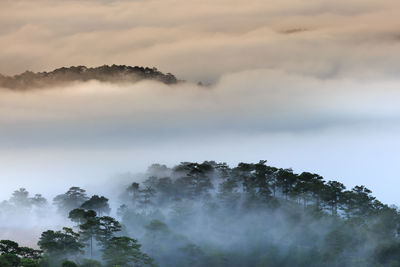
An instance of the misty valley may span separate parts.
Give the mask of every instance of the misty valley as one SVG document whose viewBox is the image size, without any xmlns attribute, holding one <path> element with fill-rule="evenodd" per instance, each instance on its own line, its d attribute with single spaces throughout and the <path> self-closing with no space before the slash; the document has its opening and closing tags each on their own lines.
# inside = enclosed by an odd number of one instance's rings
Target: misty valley
<svg viewBox="0 0 400 267">
<path fill-rule="evenodd" d="M 285 0 L 281 1 L 183 0 L 0 0 L 0 267 L 369 267 L 400 267 L 400 184 L 398 167 L 400 163 L 400 0 L 344 0 Z"/>
<path fill-rule="evenodd" d="M 49 201 L 40 194 L 32 195 L 25 188 L 20 188 L 0 204 L 0 224 L 4 232 L 14 230 L 13 236 L 19 240 L 0 240 L 0 266 L 47 266 L 167 266 L 321 266 L 400 266 L 400 214 L 397 207 L 384 204 L 371 195 L 371 191 L 364 186 L 356 186 L 349 190 L 339 181 L 326 181 L 320 175 L 308 172 L 295 173 L 291 170 L 268 166 L 266 160 L 255 163 L 240 163 L 234 167 L 212 161 L 206 161 L 202 163 L 183 162 L 171 168 L 160 164 L 152 164 L 143 175 L 116 178 L 112 181 L 123 184 L 116 192 L 109 193 L 110 199 L 99 194 L 89 195 L 84 188 L 73 186 Z M 18 227 L 26 230 L 44 225 L 34 241 L 18 238 Z"/>
</svg>

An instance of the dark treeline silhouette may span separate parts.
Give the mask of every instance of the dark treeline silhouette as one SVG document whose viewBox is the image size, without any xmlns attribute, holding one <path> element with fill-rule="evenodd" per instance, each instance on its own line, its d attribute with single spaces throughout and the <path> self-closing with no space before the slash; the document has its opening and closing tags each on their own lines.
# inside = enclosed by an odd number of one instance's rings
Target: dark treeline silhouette
<svg viewBox="0 0 400 267">
<path fill-rule="evenodd" d="M 169 84 L 174 84 L 179 82 L 173 74 L 169 73 L 165 74 L 159 71 L 155 68 L 142 67 L 134 66 L 136 67 L 121 65 L 105 65 L 97 67 L 91 68 L 83 66 L 75 66 L 58 68 L 50 72 L 40 72 L 36 73 L 29 71 L 13 76 L 4 76 L 0 74 L 0 88 L 19 89 L 38 88 L 70 83 L 76 81 L 83 81 L 96 80 L 104 82 L 110 82 L 114 83 L 123 82 L 135 82 L 143 80 L 154 80 Z"/>
<path fill-rule="evenodd" d="M 48 230 L 43 232 L 38 242 L 39 250 L 20 248 L 17 243 L 7 240 L 0 241 L 0 266 L 186 266 L 377 266 L 400 266 L 400 213 L 396 207 L 383 204 L 372 196 L 370 190 L 364 186 L 356 186 L 348 191 L 341 182 L 324 180 L 320 175 L 307 172 L 296 174 L 290 169 L 284 169 L 268 166 L 265 161 L 254 163 L 240 163 L 231 169 L 227 164 L 208 161 L 201 163 L 184 162 L 172 168 L 157 163 L 149 167 L 142 182 L 133 181 L 118 192 L 113 193 L 118 204 L 113 216 L 107 197 L 96 195 L 89 197 L 84 189 L 72 186 L 66 193 L 56 196 L 53 201 L 58 213 L 74 226 L 60 230 Z M 39 195 L 31 198 L 25 189 L 16 190 L 11 199 L 1 204 L 0 211 L 4 213 L 11 207 L 29 209 L 40 203 L 39 208 L 50 205 Z"/>
</svg>

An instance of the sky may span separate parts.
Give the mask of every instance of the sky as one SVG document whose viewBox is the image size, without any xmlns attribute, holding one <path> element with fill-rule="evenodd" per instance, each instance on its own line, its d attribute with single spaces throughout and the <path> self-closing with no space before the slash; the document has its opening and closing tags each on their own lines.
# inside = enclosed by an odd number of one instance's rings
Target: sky
<svg viewBox="0 0 400 267">
<path fill-rule="evenodd" d="M 242 161 L 253 162 L 264 159 L 274 166 L 318 173 L 328 180 L 339 180 L 349 188 L 355 185 L 367 185 L 382 202 L 400 205 L 397 189 L 400 141 L 400 108 L 396 101 L 400 98 L 400 35 L 399 26 L 400 2 L 391 0 L 375 1 L 360 1 L 284 0 L 279 2 L 222 0 L 184 1 L 180 0 L 144 1 L 4 0 L 0 2 L 0 74 L 13 75 L 27 71 L 50 71 L 61 66 L 119 64 L 155 67 L 164 72 L 169 72 L 189 82 L 172 86 L 146 81 L 130 85 L 109 84 L 93 81 L 46 89 L 15 92 L 0 88 L 0 199 L 6 199 L 14 189 L 23 186 L 33 193 L 58 194 L 72 185 L 89 186 L 107 184 L 116 173 L 144 171 L 149 164 L 156 162 L 173 165 L 183 161 L 215 160 L 235 164 Z M 207 86 L 196 86 L 198 80 Z"/>
</svg>

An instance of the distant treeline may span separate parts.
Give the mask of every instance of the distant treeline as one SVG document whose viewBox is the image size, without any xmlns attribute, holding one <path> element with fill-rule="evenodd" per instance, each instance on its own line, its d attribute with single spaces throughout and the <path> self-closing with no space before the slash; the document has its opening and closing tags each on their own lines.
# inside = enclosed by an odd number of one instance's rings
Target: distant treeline
<svg viewBox="0 0 400 267">
<path fill-rule="evenodd" d="M 400 266 L 400 214 L 397 207 L 384 204 L 373 197 L 370 190 L 364 186 L 356 186 L 348 191 L 341 182 L 324 180 L 320 175 L 307 172 L 296 174 L 292 170 L 268 166 L 265 161 L 254 163 L 241 163 L 232 168 L 224 163 L 208 161 L 202 163 L 184 162 L 172 168 L 155 163 L 147 169 L 144 182 L 133 181 L 119 192 L 113 192 L 116 201 L 120 203 L 114 218 L 109 216 L 111 209 L 108 198 L 99 195 L 87 196 L 86 191 L 78 187 L 72 187 L 65 193 L 55 197 L 52 202 L 60 215 L 75 223 L 74 227 L 56 231 L 50 230 L 43 232 L 38 243 L 40 250 L 18 247 L 17 243 L 7 240 L 0 241 L 0 263 L 13 258 L 15 263 L 0 266 L 196 266 L 305 266 L 372 266 Z M 48 207 L 47 201 L 39 194 L 31 198 L 26 190 L 21 189 L 14 192 L 10 200 L 2 202 L 0 209 L 5 218 L 12 218 L 11 213 L 20 210 L 26 211 Z"/>
<path fill-rule="evenodd" d="M 142 67 L 134 66 L 136 67 L 121 65 L 104 65 L 98 67 L 90 68 L 83 66 L 62 67 L 49 72 L 40 72 L 36 73 L 29 71 L 13 76 L 4 76 L 0 74 L 0 88 L 19 89 L 38 88 L 58 85 L 78 81 L 84 81 L 95 80 L 114 83 L 121 82 L 136 82 L 142 80 L 155 80 L 167 84 L 174 84 L 179 82 L 175 76 L 170 73 L 165 74 L 159 71 L 155 68 Z"/>
</svg>

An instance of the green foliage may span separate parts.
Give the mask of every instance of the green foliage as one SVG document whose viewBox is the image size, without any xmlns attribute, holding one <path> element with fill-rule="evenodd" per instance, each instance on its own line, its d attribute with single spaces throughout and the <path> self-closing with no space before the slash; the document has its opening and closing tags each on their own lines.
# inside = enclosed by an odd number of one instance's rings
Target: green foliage
<svg viewBox="0 0 400 267">
<path fill-rule="evenodd" d="M 0 240 L 0 266 L 13 266 L 34 267 L 39 266 L 38 261 L 41 257 L 41 251 L 26 247 L 20 247 L 18 243 L 10 240 Z"/>
<path fill-rule="evenodd" d="M 78 266 L 81 267 L 102 267 L 102 264 L 98 261 L 90 259 L 83 259 L 80 265 Z"/>
<path fill-rule="evenodd" d="M 43 232 L 39 240 L 38 245 L 46 254 L 50 263 L 57 263 L 63 258 L 70 256 L 78 255 L 82 253 L 83 244 L 79 243 L 79 234 L 75 233 L 69 228 L 63 228 L 63 231 L 56 231 L 50 230 Z"/>
<path fill-rule="evenodd" d="M 20 262 L 20 265 L 23 267 L 38 267 L 40 266 L 37 260 L 36 260 L 29 258 L 22 258 Z"/>
<path fill-rule="evenodd" d="M 108 203 L 108 199 L 103 196 L 99 197 L 98 195 L 94 195 L 88 200 L 84 202 L 81 206 L 82 209 L 93 210 L 100 216 L 104 213 L 107 214 L 109 214 L 111 209 L 110 208 Z"/>
<path fill-rule="evenodd" d="M 88 245 L 90 252 L 90 257 L 94 256 L 93 255 L 94 239 L 99 242 L 101 246 L 105 246 L 109 239 L 113 237 L 114 233 L 121 231 L 122 227 L 118 221 L 113 218 L 108 216 L 98 217 L 96 216 L 96 212 L 92 210 L 75 209 L 69 212 L 69 218 L 73 221 L 78 223 L 80 237 L 80 241 Z"/>
<path fill-rule="evenodd" d="M 64 260 L 61 265 L 61 267 L 78 267 L 78 266 L 75 262 L 67 260 Z"/>
<path fill-rule="evenodd" d="M 381 203 L 371 196 L 371 191 L 364 186 L 357 186 L 348 191 L 342 183 L 335 181 L 325 181 L 320 175 L 308 172 L 296 174 L 290 169 L 281 169 L 269 166 L 263 160 L 256 163 L 240 163 L 232 169 L 225 164 L 212 162 L 196 163 L 184 162 L 169 170 L 156 171 L 150 170 L 149 177 L 143 184 L 156 189 L 152 202 L 169 211 L 167 223 L 175 228 L 173 230 L 162 221 L 152 221 L 144 215 L 139 222 L 134 215 L 136 211 L 129 202 L 120 211 L 123 222 L 136 223 L 135 227 L 143 227 L 146 231 L 142 239 L 146 251 L 160 263 L 166 266 L 289 266 L 371 266 L 379 263 L 371 256 L 382 241 L 391 243 L 398 238 L 398 232 L 400 221 L 397 210 Z M 246 232 L 244 250 L 208 249 L 209 245 L 203 244 L 207 237 L 200 238 L 204 242 L 196 244 L 187 240 L 182 242 L 179 249 L 174 246 L 178 242 L 173 239 L 174 231 L 190 233 L 192 229 L 204 227 L 205 236 L 213 225 L 226 224 L 227 229 L 237 230 L 235 224 Z M 227 238 L 225 229 L 213 230 L 213 234 Z M 135 182 L 128 190 L 140 192 L 142 185 Z M 168 256 L 168 251 L 180 259 L 178 263 Z M 269 218 L 264 228 L 261 219 Z M 164 177 L 166 172 L 172 177 Z M 255 217 L 257 213 L 265 215 Z M 209 240 L 215 238 L 210 235 Z"/>
<path fill-rule="evenodd" d="M 5 267 L 13 267 L 12 262 L 11 263 L 7 257 L 7 255 L 0 255 L 0 266 Z"/>
<path fill-rule="evenodd" d="M 9 253 L 5 253 L 0 256 L 1 257 L 3 262 L 7 265 L 14 266 L 16 267 L 19 266 L 21 259 L 15 254 Z"/>
<path fill-rule="evenodd" d="M 103 258 L 108 266 L 112 266 L 119 265 L 124 267 L 131 266 L 153 266 L 153 260 L 148 256 L 140 251 L 141 245 L 137 243 L 137 240 L 124 236 L 119 237 L 113 237 L 108 241 L 106 246 L 103 251 Z"/>
<path fill-rule="evenodd" d="M 0 253 L 3 254 L 18 254 L 20 250 L 18 243 L 15 242 L 10 240 L 1 240 L 0 243 Z"/>
<path fill-rule="evenodd" d="M 80 207 L 84 202 L 88 200 L 88 198 L 85 190 L 78 187 L 72 187 L 64 194 L 58 195 L 53 199 L 53 203 L 57 206 L 58 210 L 61 214 L 67 214 L 72 210 Z"/>
<path fill-rule="evenodd" d="M 106 246 L 107 242 L 112 238 L 115 233 L 121 231 L 122 226 L 121 225 L 118 221 L 111 217 L 107 216 L 103 216 L 103 217 L 98 218 L 98 228 L 96 234 L 96 239 L 100 242 L 103 247 Z"/>
<path fill-rule="evenodd" d="M 102 266 L 99 261 L 101 257 L 107 266 L 153 266 L 156 262 L 165 267 L 188 266 L 229 267 L 252 266 L 302 266 L 307 267 L 328 266 L 375 267 L 400 265 L 400 214 L 397 208 L 380 203 L 364 185 L 348 189 L 339 181 L 325 181 L 320 175 L 308 172 L 297 174 L 290 169 L 281 169 L 269 166 L 264 159 L 256 163 L 240 163 L 231 169 L 227 164 L 210 161 L 201 163 L 183 162 L 171 169 L 163 165 L 152 165 L 149 169 L 148 178 L 142 183 L 133 182 L 122 193 L 123 203 L 117 213 L 121 221 L 100 214 L 110 212 L 107 198 L 95 195 L 89 199 L 83 189 L 74 187 L 54 199 L 54 204 L 75 223 L 78 233 L 66 228 L 62 231 L 44 231 L 38 243 L 44 253 L 30 248 L 22 247 L 10 240 L 0 240 L 0 266 L 36 266 L 47 267 L 60 266 L 63 259 L 70 259 L 77 263 L 63 261 L 71 266 Z M 11 203 L 35 203 L 25 190 L 21 189 L 14 192 L 12 201 L 3 205 L 16 205 Z M 36 200 L 40 204 L 42 198 L 37 194 Z M 81 259 L 90 253 L 90 259 Z"/>
</svg>

